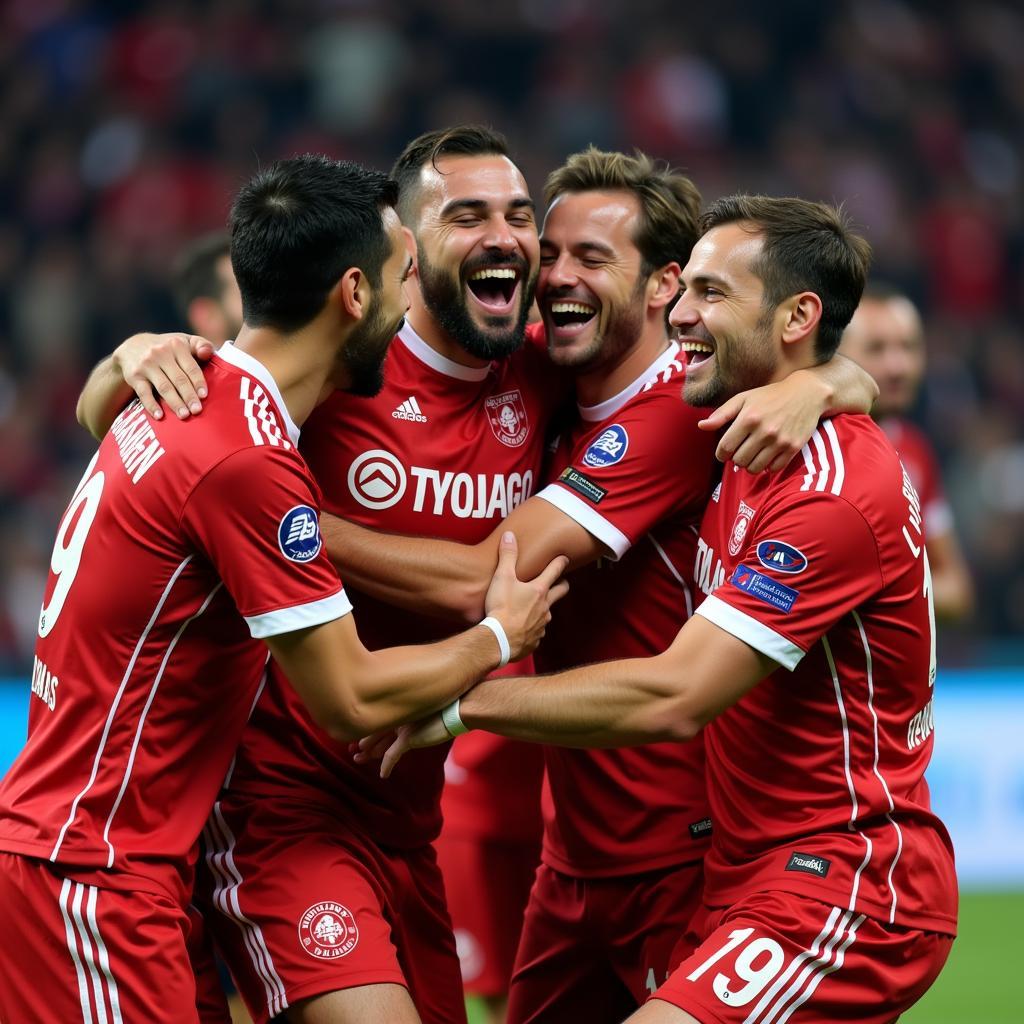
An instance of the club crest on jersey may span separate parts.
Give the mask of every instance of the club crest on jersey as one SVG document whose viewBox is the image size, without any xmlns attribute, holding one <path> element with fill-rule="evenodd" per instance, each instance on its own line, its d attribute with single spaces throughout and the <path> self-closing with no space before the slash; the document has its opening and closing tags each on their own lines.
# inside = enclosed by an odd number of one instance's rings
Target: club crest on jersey
<svg viewBox="0 0 1024 1024">
<path fill-rule="evenodd" d="M 358 941 L 359 935 L 353 914 L 345 906 L 333 901 L 323 901 L 308 908 L 300 919 L 298 929 L 300 944 L 306 953 L 316 960 L 336 959 L 346 955 L 354 949 Z"/>
<path fill-rule="evenodd" d="M 518 447 L 523 444 L 529 434 L 529 425 L 525 405 L 519 388 L 501 394 L 489 397 L 485 401 L 485 409 L 491 429 L 498 441 L 509 447 Z"/>
<path fill-rule="evenodd" d="M 278 530 L 278 541 L 280 550 L 290 560 L 302 563 L 310 561 L 319 554 L 322 544 L 317 512 L 308 505 L 298 505 L 289 510 L 281 520 Z"/>
<path fill-rule="evenodd" d="M 764 567 L 788 574 L 798 574 L 807 568 L 808 560 L 800 550 L 793 546 L 779 540 L 765 540 L 758 544 L 756 550 L 758 559 Z"/>
<path fill-rule="evenodd" d="M 582 460 L 585 465 L 596 468 L 600 468 L 612 465 L 619 462 L 625 455 L 628 449 L 629 442 L 628 433 L 621 425 L 612 424 L 595 439 L 586 450 Z"/>
<path fill-rule="evenodd" d="M 730 555 L 734 556 L 738 555 L 742 547 L 751 520 L 756 511 L 741 501 L 739 507 L 736 518 L 730 532 L 728 547 Z"/>
</svg>

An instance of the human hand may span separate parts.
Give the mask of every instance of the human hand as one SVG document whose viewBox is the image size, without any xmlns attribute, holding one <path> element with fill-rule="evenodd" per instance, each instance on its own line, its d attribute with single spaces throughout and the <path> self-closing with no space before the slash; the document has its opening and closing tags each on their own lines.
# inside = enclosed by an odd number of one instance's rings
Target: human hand
<svg viewBox="0 0 1024 1024">
<path fill-rule="evenodd" d="M 698 424 L 703 430 L 719 430 L 729 425 L 716 448 L 716 457 L 723 462 L 730 460 L 754 474 L 765 470 L 776 471 L 783 469 L 810 439 L 829 403 L 830 393 L 813 374 L 796 371 L 782 381 L 743 392 L 731 398 Z"/>
<path fill-rule="evenodd" d="M 499 547 L 498 563 L 485 597 L 486 615 L 500 621 L 508 639 L 510 650 L 510 661 L 516 661 L 532 652 L 539 643 L 551 618 L 550 607 L 568 591 L 568 582 L 559 579 L 569 564 L 568 558 L 560 555 L 553 559 L 533 580 L 520 581 L 516 572 L 518 548 L 515 536 L 510 530 L 503 534 Z"/>
<path fill-rule="evenodd" d="M 449 741 L 453 738 L 443 723 L 440 713 L 436 713 L 418 722 L 404 725 L 398 728 L 396 737 L 389 747 L 383 753 L 380 771 L 380 778 L 388 778 L 403 756 L 410 750 L 438 745 Z M 370 743 L 374 753 L 379 749 L 379 737 L 370 737 L 359 744 Z"/>
<path fill-rule="evenodd" d="M 208 395 L 200 362 L 208 361 L 216 349 L 206 338 L 182 333 L 154 334 L 142 333 L 128 338 L 115 349 L 112 358 L 113 366 L 135 392 L 143 406 L 154 419 L 163 417 L 160 397 L 182 420 L 201 411 L 201 399 Z"/>
</svg>

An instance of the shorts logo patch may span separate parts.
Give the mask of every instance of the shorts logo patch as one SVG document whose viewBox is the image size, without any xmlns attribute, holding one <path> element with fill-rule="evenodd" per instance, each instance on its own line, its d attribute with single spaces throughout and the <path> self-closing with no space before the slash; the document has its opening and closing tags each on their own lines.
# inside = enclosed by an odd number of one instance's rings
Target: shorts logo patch
<svg viewBox="0 0 1024 1024">
<path fill-rule="evenodd" d="M 831 863 L 829 859 L 820 856 L 794 852 L 791 856 L 785 870 L 812 874 L 822 878 L 826 877 L 830 869 Z"/>
<path fill-rule="evenodd" d="M 278 538 L 279 548 L 286 558 L 301 563 L 309 562 L 319 554 L 322 544 L 317 512 L 309 505 L 298 505 L 289 510 L 281 520 L 278 529 Z"/>
<path fill-rule="evenodd" d="M 558 481 L 578 493 L 595 505 L 599 503 L 608 494 L 607 489 L 601 487 L 585 475 L 568 466 L 560 475 Z"/>
<path fill-rule="evenodd" d="M 738 555 L 743 545 L 744 540 L 751 521 L 755 513 L 754 509 L 740 501 L 738 512 L 730 533 L 728 547 L 730 555 L 734 556 Z"/>
<path fill-rule="evenodd" d="M 323 960 L 340 958 L 351 952 L 357 944 L 359 936 L 354 917 L 348 909 L 336 902 L 324 901 L 313 905 L 301 916 L 298 928 L 299 941 L 304 951 L 314 959 Z"/>
<path fill-rule="evenodd" d="M 613 424 L 603 431 L 588 447 L 583 457 L 583 463 L 589 467 L 600 468 L 612 465 L 619 462 L 625 455 L 628 449 L 629 442 L 628 433 L 621 425 Z"/>
<path fill-rule="evenodd" d="M 509 447 L 518 447 L 523 444 L 529 434 L 529 426 L 525 404 L 519 389 L 514 389 L 502 394 L 489 397 L 485 401 L 485 409 L 491 429 L 498 441 Z"/>
<path fill-rule="evenodd" d="M 700 821 L 692 823 L 688 826 L 692 840 L 698 840 L 710 836 L 713 830 L 712 820 L 709 816 Z"/>
<path fill-rule="evenodd" d="M 378 449 L 365 452 L 356 458 L 350 465 L 347 480 L 350 493 L 363 506 L 377 510 L 388 508 L 396 504 L 402 497 L 406 489 L 407 477 L 404 466 L 394 455 L 385 450 Z"/>
<path fill-rule="evenodd" d="M 779 540 L 765 540 L 758 544 L 756 550 L 758 560 L 767 568 L 788 574 L 797 574 L 805 570 L 808 565 L 808 560 L 800 550 L 793 546 Z"/>
<path fill-rule="evenodd" d="M 729 579 L 730 583 L 739 589 L 749 593 L 754 597 L 788 614 L 800 592 L 740 563 L 735 569 Z"/>
</svg>

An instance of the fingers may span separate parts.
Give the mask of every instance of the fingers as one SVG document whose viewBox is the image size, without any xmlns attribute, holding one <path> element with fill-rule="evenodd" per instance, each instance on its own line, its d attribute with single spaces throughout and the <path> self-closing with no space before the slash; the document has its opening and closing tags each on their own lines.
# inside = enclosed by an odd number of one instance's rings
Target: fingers
<svg viewBox="0 0 1024 1024">
<path fill-rule="evenodd" d="M 213 347 L 206 339 L 196 336 L 180 334 L 157 335 L 145 335 L 137 336 L 125 343 L 119 357 L 125 380 L 136 393 L 145 408 L 158 419 L 163 415 L 153 409 L 154 391 L 179 418 L 185 419 L 202 411 L 201 399 L 208 396 L 202 369 L 193 354 L 194 349 L 206 359 L 213 354 Z"/>
<path fill-rule="evenodd" d="M 498 560 L 495 575 L 511 573 L 514 577 L 518 553 L 518 544 L 515 535 L 512 531 L 504 531 L 499 543 Z"/>
<path fill-rule="evenodd" d="M 216 350 L 215 345 L 207 339 L 201 336 L 189 335 L 190 352 L 196 360 L 208 361 L 212 356 Z"/>
<path fill-rule="evenodd" d="M 384 754 L 381 762 L 380 775 L 381 779 L 388 779 L 402 757 L 412 748 L 408 740 L 409 732 L 401 732 Z"/>
<path fill-rule="evenodd" d="M 563 554 L 555 557 L 535 579 L 536 583 L 548 589 L 552 587 L 556 582 L 565 572 L 569 565 L 569 558 Z"/>
<path fill-rule="evenodd" d="M 568 593 L 570 586 L 568 580 L 562 580 L 549 590 L 549 605 L 554 604 Z"/>
<path fill-rule="evenodd" d="M 698 427 L 703 430 L 714 431 L 721 429 L 734 419 L 742 408 L 743 401 L 741 396 L 734 396 L 716 409 L 703 419 L 698 422 Z"/>
</svg>

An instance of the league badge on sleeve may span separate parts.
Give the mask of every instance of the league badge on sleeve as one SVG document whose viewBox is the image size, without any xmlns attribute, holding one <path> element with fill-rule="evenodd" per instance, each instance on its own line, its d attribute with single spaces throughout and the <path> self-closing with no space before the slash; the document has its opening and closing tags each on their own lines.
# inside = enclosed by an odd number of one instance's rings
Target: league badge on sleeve
<svg viewBox="0 0 1024 1024">
<path fill-rule="evenodd" d="M 301 563 L 309 562 L 319 554 L 322 544 L 317 512 L 308 505 L 298 505 L 289 510 L 281 520 L 278 530 L 278 541 L 280 549 L 286 558 Z"/>
<path fill-rule="evenodd" d="M 595 468 L 603 468 L 619 462 L 625 455 L 628 449 L 629 441 L 627 430 L 618 424 L 613 424 L 606 429 L 590 444 L 585 453 L 582 460 L 585 465 Z"/>
<path fill-rule="evenodd" d="M 779 540 L 764 540 L 757 545 L 756 551 L 758 559 L 763 566 L 786 574 L 796 574 L 805 570 L 808 565 L 808 560 L 800 550 L 793 546 Z"/>
</svg>

